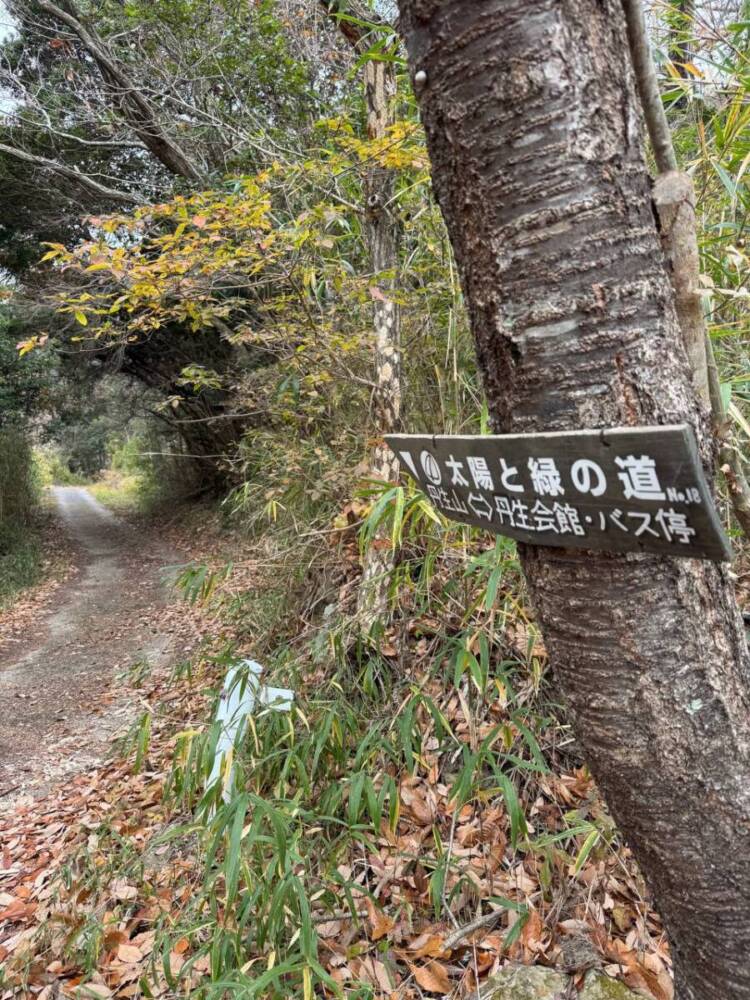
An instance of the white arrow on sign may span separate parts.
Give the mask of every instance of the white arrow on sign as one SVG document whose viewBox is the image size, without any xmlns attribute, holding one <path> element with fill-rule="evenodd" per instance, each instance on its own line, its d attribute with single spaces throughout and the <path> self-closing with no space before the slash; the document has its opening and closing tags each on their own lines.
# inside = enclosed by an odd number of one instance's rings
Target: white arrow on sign
<svg viewBox="0 0 750 1000">
<path fill-rule="evenodd" d="M 412 473 L 415 479 L 419 480 L 419 476 L 411 453 L 407 451 L 400 451 L 400 456 Z"/>
<path fill-rule="evenodd" d="M 485 518 L 489 521 L 492 517 L 492 507 L 484 496 L 471 493 L 468 498 L 468 504 L 476 516 Z"/>
</svg>

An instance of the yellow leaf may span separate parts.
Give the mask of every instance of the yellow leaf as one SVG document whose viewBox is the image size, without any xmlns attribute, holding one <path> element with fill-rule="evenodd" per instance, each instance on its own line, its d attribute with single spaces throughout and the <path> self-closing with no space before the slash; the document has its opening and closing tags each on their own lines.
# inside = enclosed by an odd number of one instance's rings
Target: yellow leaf
<svg viewBox="0 0 750 1000">
<path fill-rule="evenodd" d="M 412 942 L 409 946 L 410 951 L 413 951 L 415 958 L 446 958 L 450 953 L 445 950 L 443 938 L 440 934 L 425 932 Z"/>
<path fill-rule="evenodd" d="M 682 64 L 685 70 L 686 70 L 692 75 L 699 79 L 703 79 L 703 74 L 700 70 L 694 63 L 690 62 L 686 62 Z"/>
<path fill-rule="evenodd" d="M 392 930 L 395 925 L 395 921 L 378 909 L 370 898 L 367 898 L 366 903 L 371 930 L 370 937 L 374 942 L 386 936 Z"/>
<path fill-rule="evenodd" d="M 89 323 L 86 315 L 80 311 L 76 311 L 74 315 L 76 320 L 80 325 L 85 326 Z"/>
<path fill-rule="evenodd" d="M 22 357 L 37 346 L 38 338 L 36 337 L 31 337 L 30 339 L 17 343 L 16 347 L 19 353 L 19 357 Z"/>
</svg>

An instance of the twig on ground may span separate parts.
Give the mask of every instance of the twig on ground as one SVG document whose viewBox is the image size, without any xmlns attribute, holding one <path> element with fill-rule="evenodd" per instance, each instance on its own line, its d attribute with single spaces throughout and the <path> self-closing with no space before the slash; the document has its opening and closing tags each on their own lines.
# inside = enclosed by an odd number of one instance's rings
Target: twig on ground
<svg viewBox="0 0 750 1000">
<path fill-rule="evenodd" d="M 501 907 L 478 917 L 466 925 L 458 929 L 446 939 L 443 945 L 444 950 L 451 950 L 461 943 L 463 939 L 474 931 L 484 927 L 490 926 L 496 922 L 501 917 L 504 911 Z"/>
<path fill-rule="evenodd" d="M 366 910 L 351 912 L 349 909 L 344 911 L 336 911 L 331 914 L 320 914 L 312 916 L 312 921 L 315 925 L 324 923 L 367 918 L 368 914 Z"/>
</svg>

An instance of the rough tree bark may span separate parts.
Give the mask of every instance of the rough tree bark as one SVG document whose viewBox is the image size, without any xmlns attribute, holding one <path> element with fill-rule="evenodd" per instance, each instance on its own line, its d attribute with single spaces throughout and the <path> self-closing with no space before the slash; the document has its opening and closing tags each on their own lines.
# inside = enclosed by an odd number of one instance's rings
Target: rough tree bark
<svg viewBox="0 0 750 1000">
<path fill-rule="evenodd" d="M 365 233 L 373 276 L 373 320 L 375 339 L 376 389 L 374 395 L 374 418 L 378 437 L 371 463 L 372 476 L 385 482 L 398 482 L 399 462 L 381 437 L 398 430 L 401 410 L 400 314 L 393 295 L 397 287 L 398 251 L 398 222 L 391 206 L 395 188 L 395 171 L 373 164 L 367 171 L 364 187 Z M 369 632 L 376 620 L 382 620 L 387 613 L 389 580 L 394 564 L 395 554 L 389 540 L 380 533 L 366 552 L 358 600 L 358 620 L 364 632 Z M 393 63 L 370 58 L 364 63 L 364 82 L 368 137 L 372 140 L 384 139 L 394 121 L 395 77 Z M 365 24 L 375 15 L 355 3 L 343 5 L 337 0 L 321 0 L 323 7 L 337 21 L 344 36 L 359 56 L 363 56 L 372 42 Z"/>
<path fill-rule="evenodd" d="M 456 253 L 495 431 L 518 432 L 689 422 L 694 426 L 710 476 L 713 445 L 693 388 L 654 216 L 620 0 L 400 0 L 402 24 L 427 133 L 436 192 Z M 529 587 L 559 685 L 572 710 L 576 731 L 597 780 L 654 893 L 670 937 L 679 1000 L 750 1000 L 750 661 L 727 567 L 655 556 L 620 556 L 526 547 L 521 554 Z"/>
</svg>

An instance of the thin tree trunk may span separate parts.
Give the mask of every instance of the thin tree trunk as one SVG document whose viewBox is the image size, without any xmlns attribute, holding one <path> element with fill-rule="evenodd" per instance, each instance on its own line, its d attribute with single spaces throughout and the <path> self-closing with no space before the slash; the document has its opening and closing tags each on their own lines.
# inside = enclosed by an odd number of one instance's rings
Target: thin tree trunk
<svg viewBox="0 0 750 1000">
<path fill-rule="evenodd" d="M 669 126 L 662 102 L 646 29 L 641 0 L 623 0 L 628 35 L 636 78 L 647 127 L 659 174 L 653 186 L 653 201 L 657 212 L 663 249 L 673 288 L 676 311 L 693 377 L 693 384 L 699 400 L 711 406 L 718 449 L 719 466 L 725 478 L 736 519 L 746 536 L 750 539 L 750 493 L 740 452 L 732 440 L 732 432 L 725 410 L 716 366 L 700 293 L 700 258 L 698 245 L 694 187 L 690 176 L 677 170 L 677 162 Z"/>
<path fill-rule="evenodd" d="M 663 248 L 673 286 L 675 306 L 693 376 L 693 383 L 696 393 L 705 405 L 710 405 L 708 382 L 706 343 L 707 331 L 700 289 L 700 265 L 696 231 L 695 198 L 692 180 L 688 175 L 676 170 L 671 170 L 657 177 L 653 189 L 653 198 L 659 221 Z"/>
<path fill-rule="evenodd" d="M 394 171 L 375 165 L 368 170 L 365 186 L 366 235 L 375 282 L 373 286 L 373 316 L 375 339 L 376 390 L 374 396 L 375 422 L 379 438 L 372 460 L 372 476 L 387 482 L 398 482 L 400 463 L 383 441 L 381 436 L 398 429 L 401 409 L 400 317 L 398 305 L 394 300 L 398 262 L 398 239 L 397 222 L 391 206 L 395 185 Z M 387 614 L 389 580 L 394 564 L 395 553 L 388 539 L 381 532 L 366 551 L 358 601 L 359 620 L 363 629 L 368 632 L 375 621 Z M 396 87 L 392 64 L 372 59 L 365 64 L 365 90 L 369 139 L 383 139 L 393 121 L 393 102 Z"/>
<path fill-rule="evenodd" d="M 694 0 L 677 0 L 672 10 L 667 13 L 671 15 L 671 24 L 669 42 L 669 57 L 673 65 L 683 78 L 690 79 L 690 73 L 685 65 L 692 62 L 695 56 L 696 38 L 695 40 L 694 26 L 695 4 Z"/>
<path fill-rule="evenodd" d="M 400 0 L 403 27 L 428 137 L 434 184 L 458 260 L 492 420 L 497 433 L 689 422 L 695 429 L 709 476 L 713 457 L 711 435 L 696 401 L 652 208 L 621 4 L 618 0 Z M 577 734 L 610 808 L 649 881 L 671 940 L 679 1000 L 750 1000 L 750 666 L 743 628 L 726 566 L 654 556 L 620 556 L 521 546 L 521 556 L 533 601 L 561 690 L 572 709 Z"/>
<path fill-rule="evenodd" d="M 400 313 L 394 294 L 397 290 L 398 250 L 398 222 L 392 206 L 395 189 L 395 171 L 375 164 L 368 169 L 364 185 L 365 235 L 374 277 L 372 286 L 375 345 L 376 388 L 373 401 L 377 441 L 371 463 L 372 476 L 385 482 L 398 482 L 400 464 L 383 440 L 383 435 L 399 430 L 401 407 Z M 358 598 L 358 622 L 364 632 L 369 632 L 375 622 L 386 618 L 388 609 L 388 587 L 395 560 L 395 553 L 388 538 L 381 531 L 366 550 Z M 368 138 L 372 140 L 384 139 L 394 121 L 394 102 L 396 87 L 393 63 L 369 57 L 364 65 L 364 80 Z M 368 22 L 379 21 L 378 16 L 357 1 L 343 6 L 336 0 L 319 0 L 358 56 L 364 56 L 372 40 L 368 32 Z"/>
</svg>

